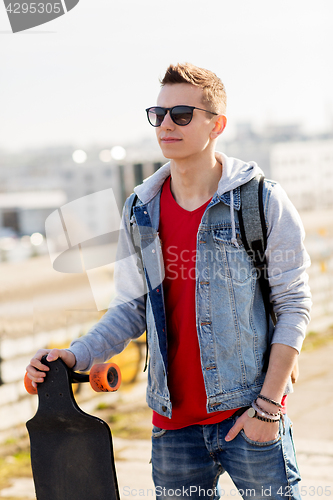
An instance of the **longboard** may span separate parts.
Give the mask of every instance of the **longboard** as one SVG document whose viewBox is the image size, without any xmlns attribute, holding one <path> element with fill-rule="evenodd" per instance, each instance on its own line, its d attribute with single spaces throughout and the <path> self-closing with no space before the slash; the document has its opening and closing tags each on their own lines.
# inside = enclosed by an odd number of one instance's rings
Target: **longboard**
<svg viewBox="0 0 333 500">
<path fill-rule="evenodd" d="M 111 432 L 109 426 L 101 419 L 88 414 L 82 411 L 77 404 L 73 395 L 72 382 L 83 380 L 84 375 L 76 374 L 69 369 L 61 359 L 49 363 L 44 357 L 43 363 L 50 367 L 43 383 L 38 384 L 38 394 L 39 402 L 38 409 L 34 417 L 26 423 L 30 438 L 31 462 L 37 500 L 120 500 L 115 467 Z M 113 390 L 120 385 L 120 372 L 117 366 L 112 364 L 109 373 L 104 368 L 105 378 L 110 388 L 105 388 L 105 382 L 101 381 L 99 376 L 95 376 L 95 381 L 100 390 Z M 29 382 L 26 377 L 25 382 L 28 392 L 34 392 L 29 387 Z M 94 365 L 105 367 L 109 365 Z"/>
</svg>

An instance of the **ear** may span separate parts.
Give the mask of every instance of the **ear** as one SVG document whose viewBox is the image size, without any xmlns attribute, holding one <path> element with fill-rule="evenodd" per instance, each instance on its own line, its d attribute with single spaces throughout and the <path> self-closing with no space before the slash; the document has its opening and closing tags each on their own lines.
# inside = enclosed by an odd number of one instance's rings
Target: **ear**
<svg viewBox="0 0 333 500">
<path fill-rule="evenodd" d="M 211 134 L 210 134 L 212 139 L 216 139 L 219 135 L 221 135 L 225 128 L 227 123 L 227 119 L 225 115 L 220 115 L 215 118 L 215 123 L 214 127 L 211 132 Z"/>
</svg>

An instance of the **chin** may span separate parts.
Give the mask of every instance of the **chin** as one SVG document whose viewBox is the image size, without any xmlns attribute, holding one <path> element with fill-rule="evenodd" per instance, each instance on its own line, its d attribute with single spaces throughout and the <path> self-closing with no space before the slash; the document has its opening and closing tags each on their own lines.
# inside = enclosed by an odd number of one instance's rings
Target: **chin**
<svg viewBox="0 0 333 500">
<path fill-rule="evenodd" d="M 174 148 L 169 145 L 165 146 L 160 144 L 160 146 L 163 156 L 168 159 L 172 159 L 176 160 L 177 159 L 179 160 L 184 159 L 190 155 L 187 152 L 181 151 L 177 148 L 174 147 Z"/>
</svg>

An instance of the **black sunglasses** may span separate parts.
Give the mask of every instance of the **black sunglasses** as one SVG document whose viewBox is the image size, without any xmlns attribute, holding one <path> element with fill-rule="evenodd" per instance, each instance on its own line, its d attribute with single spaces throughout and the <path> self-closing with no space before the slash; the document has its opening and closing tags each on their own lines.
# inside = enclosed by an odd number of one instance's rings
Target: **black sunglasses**
<svg viewBox="0 0 333 500">
<path fill-rule="evenodd" d="M 154 127 L 159 127 L 162 123 L 168 111 L 170 112 L 170 116 L 172 120 L 175 124 L 180 126 L 184 126 L 188 125 L 191 121 L 193 117 L 193 110 L 195 109 L 203 111 L 210 113 L 214 115 L 218 115 L 218 114 L 207 110 L 191 106 L 185 105 L 179 105 L 169 108 L 160 107 L 156 106 L 152 107 L 146 109 L 148 120 L 150 124 Z"/>
</svg>

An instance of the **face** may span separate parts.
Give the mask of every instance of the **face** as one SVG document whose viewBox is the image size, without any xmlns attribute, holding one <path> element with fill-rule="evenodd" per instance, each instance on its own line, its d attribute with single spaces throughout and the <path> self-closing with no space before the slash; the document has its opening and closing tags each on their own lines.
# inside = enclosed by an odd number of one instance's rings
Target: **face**
<svg viewBox="0 0 333 500">
<path fill-rule="evenodd" d="M 212 143 L 224 129 L 226 121 L 223 115 L 216 116 L 196 109 L 193 112 L 193 117 L 190 123 L 185 126 L 179 126 L 173 122 L 168 112 L 160 126 L 155 128 L 158 142 L 165 157 L 171 159 L 184 159 L 200 155 L 212 145 Z M 182 83 L 180 84 L 166 84 L 161 90 L 157 100 L 157 105 L 162 107 L 169 108 L 178 105 L 187 105 L 201 108 L 208 109 L 208 105 L 203 105 L 203 90 L 190 84 Z"/>
</svg>

